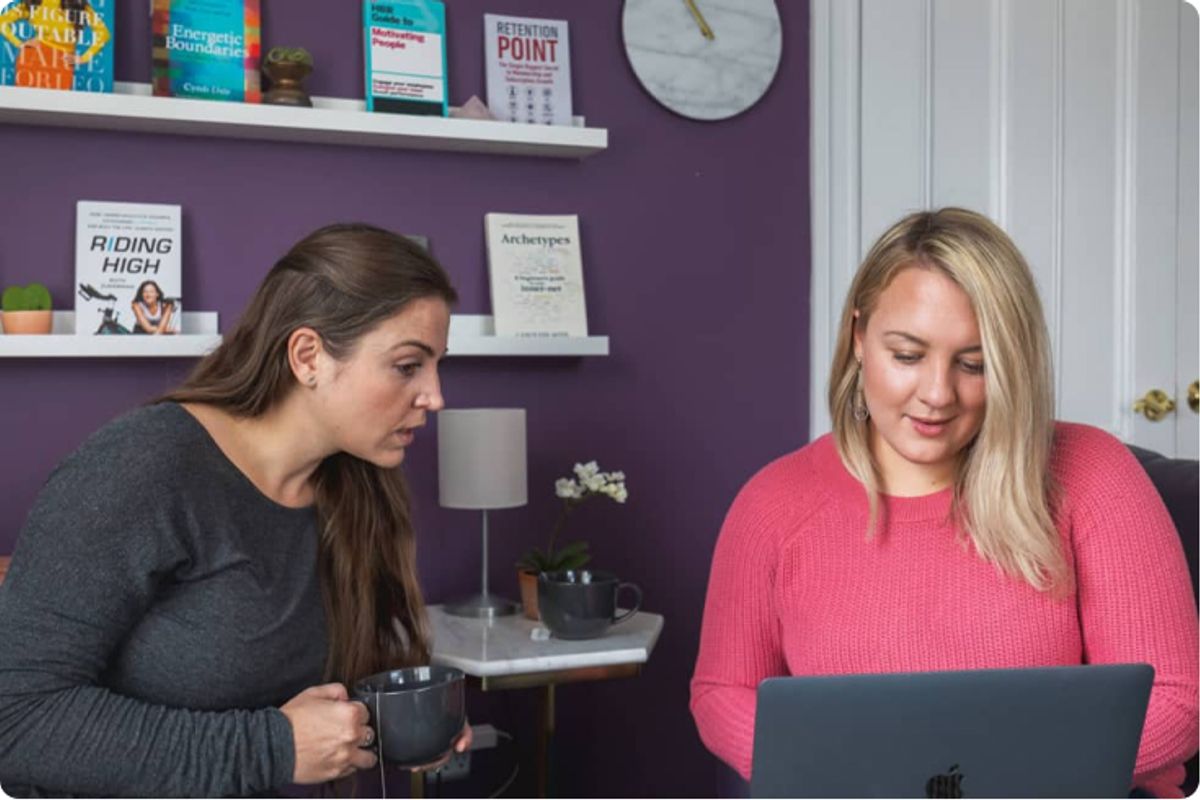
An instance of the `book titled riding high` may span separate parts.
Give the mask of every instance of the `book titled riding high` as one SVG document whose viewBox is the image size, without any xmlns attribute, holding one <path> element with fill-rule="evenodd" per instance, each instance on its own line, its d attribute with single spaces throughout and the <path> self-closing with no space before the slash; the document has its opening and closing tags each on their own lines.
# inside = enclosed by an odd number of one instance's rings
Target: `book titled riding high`
<svg viewBox="0 0 1200 800">
<path fill-rule="evenodd" d="M 180 205 L 112 202 L 78 201 L 76 227 L 76 289 L 75 324 L 77 334 L 173 334 L 179 331 L 182 312 L 181 287 L 181 209 Z"/>
<path fill-rule="evenodd" d="M 0 85 L 95 92 L 111 92 L 113 85 L 113 33 L 116 0 L 0 0 Z"/>
<path fill-rule="evenodd" d="M 260 0 L 153 0 L 152 13 L 153 91 L 156 95 L 261 103 L 260 65 L 261 53 Z"/>
</svg>

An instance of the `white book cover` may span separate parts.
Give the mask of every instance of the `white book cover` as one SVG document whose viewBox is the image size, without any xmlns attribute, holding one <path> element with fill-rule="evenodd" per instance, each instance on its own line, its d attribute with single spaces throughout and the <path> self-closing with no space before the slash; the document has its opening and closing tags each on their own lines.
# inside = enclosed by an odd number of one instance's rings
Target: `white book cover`
<svg viewBox="0 0 1200 800">
<path fill-rule="evenodd" d="M 77 334 L 173 334 L 179 332 L 182 313 L 181 253 L 181 205 L 113 202 L 78 201 L 76 227 L 76 290 L 75 321 Z"/>
<path fill-rule="evenodd" d="M 485 215 L 485 233 L 495 330 L 497 336 L 544 337 L 584 337 L 588 335 L 578 220 L 578 215 L 525 215 L 489 213 Z"/>
<path fill-rule="evenodd" d="M 572 105 L 568 25 L 567 21 L 485 14 L 485 56 L 488 106 L 493 116 L 499 120 L 537 124 L 570 125 L 572 120 Z"/>
</svg>

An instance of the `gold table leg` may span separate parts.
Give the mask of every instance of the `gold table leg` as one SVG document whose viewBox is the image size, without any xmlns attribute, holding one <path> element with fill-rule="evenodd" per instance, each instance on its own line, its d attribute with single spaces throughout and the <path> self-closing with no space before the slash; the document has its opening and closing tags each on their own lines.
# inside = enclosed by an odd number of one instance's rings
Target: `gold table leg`
<svg viewBox="0 0 1200 800">
<path fill-rule="evenodd" d="M 540 702 L 537 747 L 537 789 L 539 798 L 550 797 L 551 785 L 550 771 L 552 767 L 552 756 L 551 752 L 555 730 L 555 685 L 551 683 L 544 686 Z"/>
</svg>

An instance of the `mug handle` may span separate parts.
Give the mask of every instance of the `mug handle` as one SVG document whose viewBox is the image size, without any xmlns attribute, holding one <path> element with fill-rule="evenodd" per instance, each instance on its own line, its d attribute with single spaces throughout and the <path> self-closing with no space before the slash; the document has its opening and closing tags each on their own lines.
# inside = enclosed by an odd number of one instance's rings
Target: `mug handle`
<svg viewBox="0 0 1200 800">
<path fill-rule="evenodd" d="M 618 585 L 616 592 L 618 597 L 621 590 L 627 588 L 631 589 L 636 595 L 634 606 L 619 616 L 613 619 L 612 624 L 617 624 L 626 620 L 635 614 L 640 608 L 642 601 L 642 592 L 639 586 L 633 583 L 623 582 Z"/>
</svg>

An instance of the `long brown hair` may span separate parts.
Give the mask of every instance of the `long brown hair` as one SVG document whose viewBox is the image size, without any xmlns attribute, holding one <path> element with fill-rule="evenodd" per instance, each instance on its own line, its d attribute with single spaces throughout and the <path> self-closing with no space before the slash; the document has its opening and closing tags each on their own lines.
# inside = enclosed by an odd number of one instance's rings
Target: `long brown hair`
<svg viewBox="0 0 1200 800">
<path fill-rule="evenodd" d="M 161 400 L 212 405 L 239 417 L 258 417 L 277 405 L 297 384 L 288 362 L 287 342 L 295 329 L 308 326 L 320 335 L 325 349 L 337 360 L 351 355 L 362 336 L 418 298 L 440 298 L 452 305 L 458 297 L 445 271 L 428 253 L 405 237 L 365 224 L 338 224 L 319 229 L 296 244 L 268 273 L 233 330 L 225 336 L 221 345 L 201 361 L 182 386 Z M 429 662 L 429 642 L 425 610 L 415 570 L 415 541 L 406 486 L 400 470 L 381 468 L 345 452 L 326 457 L 313 475 L 320 537 L 319 570 L 330 638 L 325 678 L 350 684 L 364 676 L 395 667 Z"/>
</svg>

